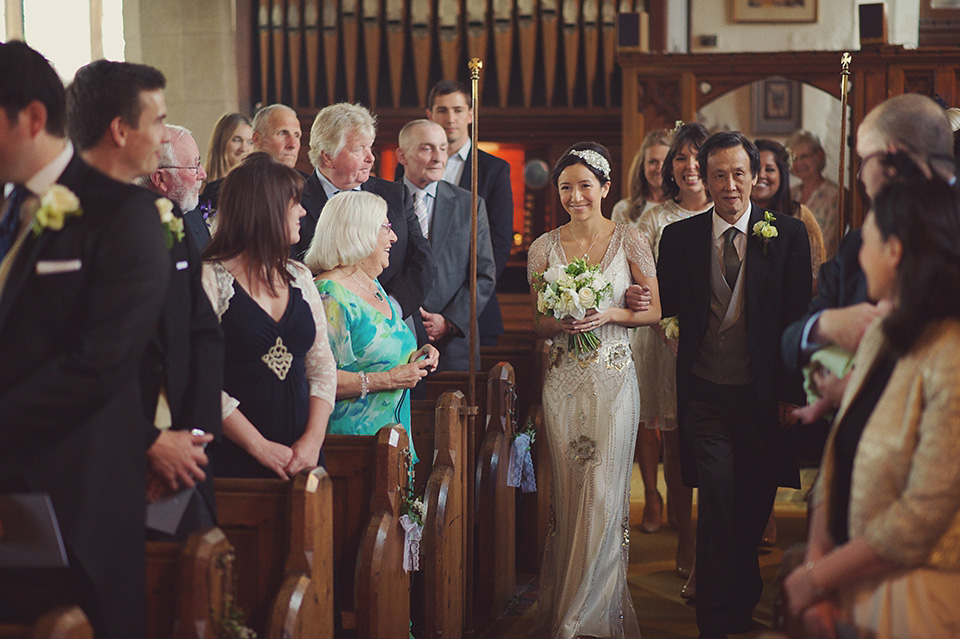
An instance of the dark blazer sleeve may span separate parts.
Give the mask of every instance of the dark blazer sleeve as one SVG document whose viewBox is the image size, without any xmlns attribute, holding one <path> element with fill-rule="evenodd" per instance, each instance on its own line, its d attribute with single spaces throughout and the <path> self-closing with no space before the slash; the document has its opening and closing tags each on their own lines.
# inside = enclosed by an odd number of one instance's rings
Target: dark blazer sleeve
<svg viewBox="0 0 960 639">
<path fill-rule="evenodd" d="M 478 166 L 485 174 L 486 192 L 481 194 L 486 204 L 487 216 L 489 220 L 491 246 L 496 266 L 496 278 L 499 279 L 509 258 L 513 240 L 513 200 L 509 164 L 501 159 L 484 153 Z"/>
<path fill-rule="evenodd" d="M 181 410 L 173 418 L 173 427 L 181 429 L 199 428 L 220 438 L 222 430 L 221 405 L 221 391 L 223 387 L 224 345 L 222 331 L 218 319 L 202 286 L 201 272 L 202 264 L 195 246 L 188 240 L 190 293 L 190 320 L 189 324 L 190 358 L 187 370 L 188 380 Z"/>
<path fill-rule="evenodd" d="M 405 220 L 407 237 L 405 255 L 400 270 L 384 284 L 384 289 L 400 303 L 405 318 L 418 310 L 433 279 L 434 271 L 429 242 L 422 234 L 419 223 L 413 210 L 413 202 L 402 184 L 385 183 L 398 190 L 388 195 L 382 194 L 391 209 Z"/>
<path fill-rule="evenodd" d="M 682 254 L 682 237 L 677 232 L 675 225 L 669 225 L 663 229 L 659 247 L 659 255 L 656 267 L 662 317 L 673 317 L 679 313 L 681 287 L 678 280 L 683 267 Z"/>
<path fill-rule="evenodd" d="M 63 348 L 52 350 L 51 355 L 0 394 L 0 419 L 9 422 L 0 431 L 0 448 L 15 447 L 19 442 L 53 437 L 100 411 L 129 379 L 137 376 L 137 367 L 149 339 L 155 331 L 169 276 L 169 259 L 152 194 L 136 187 L 112 183 L 124 197 L 107 196 L 117 208 L 111 215 L 83 222 L 92 226 L 81 258 L 89 272 L 83 283 L 85 303 L 80 306 L 81 311 L 71 322 L 71 333 L 62 337 Z M 41 285 L 35 277 L 26 282 L 26 286 Z M 38 303 L 48 303 L 50 289 Z M 86 208 L 88 202 L 81 193 L 81 204 Z M 30 292 L 25 289 L 22 294 L 29 298 Z M 61 233 L 73 233 L 65 228 Z"/>
<path fill-rule="evenodd" d="M 859 231 L 851 231 L 843 239 L 834 258 L 824 263 L 821 267 L 817 282 L 817 291 L 805 312 L 785 329 L 781 339 L 781 347 L 784 366 L 789 370 L 796 371 L 806 364 L 806 359 L 801 352 L 801 345 L 804 329 L 813 316 L 823 310 L 855 304 L 866 300 L 865 284 L 858 260 L 861 237 Z"/>
</svg>

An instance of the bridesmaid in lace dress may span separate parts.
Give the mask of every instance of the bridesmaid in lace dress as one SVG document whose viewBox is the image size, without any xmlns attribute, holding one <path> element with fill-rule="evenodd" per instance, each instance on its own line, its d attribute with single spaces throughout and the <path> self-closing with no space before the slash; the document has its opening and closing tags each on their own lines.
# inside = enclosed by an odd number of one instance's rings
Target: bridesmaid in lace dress
<svg viewBox="0 0 960 639">
<path fill-rule="evenodd" d="M 211 460 L 217 477 L 288 477 L 317 465 L 336 391 L 336 366 L 327 338 L 327 326 L 323 306 L 308 268 L 288 258 L 291 245 L 299 241 L 300 218 L 305 214 L 299 203 L 303 181 L 295 171 L 280 164 L 264 153 L 255 153 L 247 157 L 226 176 L 220 199 L 219 227 L 205 253 L 203 285 L 223 328 L 225 340 L 225 370 L 223 400 L 224 445 Z"/>
<path fill-rule="evenodd" d="M 557 639 L 572 639 L 576 637 L 639 637 L 639 629 L 626 581 L 629 547 L 629 487 L 639 414 L 639 396 L 627 328 L 656 323 L 660 316 L 655 267 L 649 248 L 635 228 L 607 220 L 601 213 L 601 202 L 610 190 L 610 159 L 606 148 L 591 141 L 572 145 L 556 164 L 553 175 L 562 203 L 572 221 L 538 238 L 531 246 L 528 261 L 528 277 L 580 257 L 601 268 L 604 278 L 613 284 L 613 304 L 605 311 L 590 310 L 584 319 L 553 319 L 537 312 L 537 295 L 533 294 L 535 326 L 538 335 L 554 339 L 544 385 L 543 401 L 552 474 L 551 520 L 540 578 L 541 589 L 536 630 Z M 633 283 L 649 286 L 653 295 L 649 310 L 631 312 L 624 306 L 624 290 Z M 597 350 L 578 356 L 567 350 L 567 336 L 593 330 L 602 343 Z"/>
</svg>

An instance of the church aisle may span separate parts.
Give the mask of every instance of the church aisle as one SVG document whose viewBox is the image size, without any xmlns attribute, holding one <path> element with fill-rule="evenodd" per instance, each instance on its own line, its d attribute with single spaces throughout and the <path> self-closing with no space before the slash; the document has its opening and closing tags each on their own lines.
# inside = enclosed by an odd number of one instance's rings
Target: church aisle
<svg viewBox="0 0 960 639">
<path fill-rule="evenodd" d="M 631 546 L 628 579 L 643 639 L 688 639 L 698 637 L 694 605 L 680 598 L 680 590 L 684 583 L 675 573 L 676 530 L 665 524 L 657 533 L 645 534 L 640 531 L 639 525 L 643 507 L 643 492 L 638 468 L 635 464 L 630 494 L 638 496 L 631 500 Z M 775 505 L 778 537 L 775 548 L 761 550 L 760 563 L 765 586 L 763 597 L 754 614 L 757 628 L 749 633 L 730 636 L 739 639 L 758 639 L 769 634 L 773 616 L 773 586 L 784 549 L 806 539 L 806 506 L 802 499 L 815 477 L 815 469 L 801 469 L 802 490 L 779 489 Z M 492 629 L 483 635 L 483 639 L 529 639 L 528 632 L 534 623 L 537 583 L 527 575 L 527 583 L 521 587 L 512 609 L 500 618 Z M 661 465 L 658 474 L 661 494 L 666 494 Z"/>
</svg>

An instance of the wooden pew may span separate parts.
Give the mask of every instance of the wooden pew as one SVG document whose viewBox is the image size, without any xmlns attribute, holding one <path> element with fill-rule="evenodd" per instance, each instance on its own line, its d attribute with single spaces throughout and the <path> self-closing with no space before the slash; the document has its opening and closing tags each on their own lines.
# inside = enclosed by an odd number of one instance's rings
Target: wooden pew
<svg viewBox="0 0 960 639">
<path fill-rule="evenodd" d="M 420 451 L 422 469 L 417 472 L 429 471 L 429 475 L 425 482 L 424 501 L 427 508 L 421 545 L 422 553 L 420 578 L 416 579 L 413 597 L 414 634 L 418 637 L 437 639 L 457 639 L 463 635 L 463 609 L 465 598 L 466 514 L 466 417 L 461 410 L 467 403 L 460 391 L 449 391 L 441 396 L 434 411 L 421 405 L 412 415 L 411 429 Z"/>
<path fill-rule="evenodd" d="M 519 413 L 525 416 L 519 424 L 522 429 L 528 419 L 532 422 L 537 434 L 532 453 L 537 481 L 537 492 L 522 495 L 521 500 L 518 531 L 518 570 L 529 573 L 539 572 L 549 521 L 551 485 L 551 471 L 546 428 L 542 405 L 542 397 L 544 376 L 548 365 L 550 347 L 546 340 L 540 338 L 534 348 L 534 367 L 533 382 L 530 395 L 533 400 L 526 413 Z"/>
<path fill-rule="evenodd" d="M 194 533 L 184 543 L 168 542 L 147 542 L 147 614 L 148 638 L 206 639 L 216 637 L 220 619 L 224 616 L 233 597 L 235 584 L 233 572 L 234 555 L 233 548 L 220 528 L 212 528 L 203 532 Z"/>
<path fill-rule="evenodd" d="M 87 617 L 78 606 L 56 608 L 42 615 L 32 625 L 10 624 L 0 624 L 0 639 L 94 639 L 93 629 Z"/>
<path fill-rule="evenodd" d="M 236 549 L 235 569 L 237 578 L 236 604 L 248 615 L 248 624 L 263 637 L 320 637 L 327 639 L 333 636 L 333 577 L 332 482 L 323 467 L 301 472 L 291 480 L 218 478 L 215 482 L 219 524 Z"/>
<path fill-rule="evenodd" d="M 375 436 L 328 435 L 324 443 L 325 456 L 333 487 L 333 548 L 339 583 L 344 630 L 355 630 L 358 639 L 408 639 L 410 618 L 409 575 L 402 569 L 403 532 L 399 522 L 402 499 L 401 488 L 407 482 L 407 434 L 402 428 L 383 427 Z"/>
<path fill-rule="evenodd" d="M 515 550 L 516 488 L 507 486 L 507 472 L 510 448 L 515 430 L 516 400 L 516 382 L 513 368 L 507 363 L 500 363 L 491 370 L 488 377 L 485 434 L 479 452 L 476 471 L 475 555 L 474 626 L 478 631 L 486 627 L 495 620 L 508 600 L 515 594 L 516 582 Z"/>
</svg>

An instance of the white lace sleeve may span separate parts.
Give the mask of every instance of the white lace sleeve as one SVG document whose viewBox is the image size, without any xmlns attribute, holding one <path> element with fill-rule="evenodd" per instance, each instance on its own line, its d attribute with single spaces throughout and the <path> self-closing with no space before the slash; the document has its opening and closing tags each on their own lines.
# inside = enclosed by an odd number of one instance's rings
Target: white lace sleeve
<svg viewBox="0 0 960 639">
<path fill-rule="evenodd" d="M 551 233 L 548 232 L 538 238 L 532 243 L 528 252 L 527 265 L 527 269 L 528 283 L 532 283 L 533 276 L 538 273 L 542 273 L 546 270 L 549 252 L 551 244 Z"/>
<path fill-rule="evenodd" d="M 294 276 L 293 286 L 299 288 L 304 299 L 310 307 L 314 319 L 316 330 L 314 342 L 305 357 L 306 374 L 310 389 L 310 395 L 328 401 L 332 407 L 335 401 L 337 374 L 336 363 L 328 341 L 327 324 L 323 303 L 309 270 L 299 262 L 290 261 L 287 268 Z"/>
<path fill-rule="evenodd" d="M 227 269 L 219 262 L 204 262 L 202 266 L 202 285 L 220 321 L 224 312 L 228 309 L 234 293 L 233 283 L 234 279 Z M 221 389 L 221 404 L 222 418 L 228 417 L 239 406 L 240 402 Z"/>
<path fill-rule="evenodd" d="M 658 217 L 655 212 L 659 210 L 659 205 L 650 208 L 641 214 L 636 226 L 643 240 L 645 240 L 653 253 L 657 237 Z"/>
<path fill-rule="evenodd" d="M 645 276 L 650 277 L 656 277 L 656 265 L 650 247 L 648 239 L 642 236 L 636 227 L 630 226 L 626 226 L 623 238 L 623 249 L 628 261 L 632 264 L 636 265 Z"/>
</svg>

